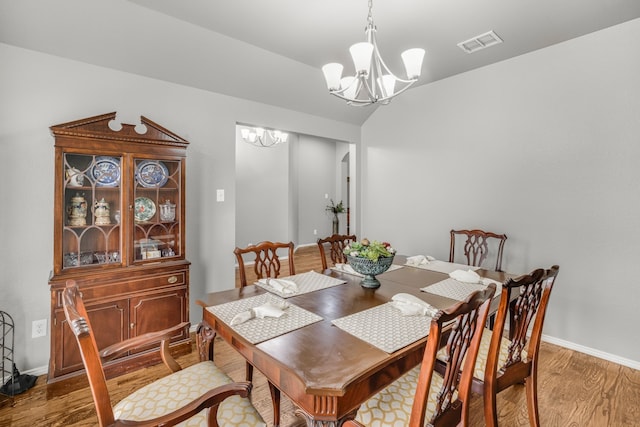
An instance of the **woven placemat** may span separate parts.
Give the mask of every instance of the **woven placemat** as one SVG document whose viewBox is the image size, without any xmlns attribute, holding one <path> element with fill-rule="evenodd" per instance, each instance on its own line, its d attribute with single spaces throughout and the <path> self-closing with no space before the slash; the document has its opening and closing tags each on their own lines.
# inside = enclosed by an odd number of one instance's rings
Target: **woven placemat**
<svg viewBox="0 0 640 427">
<path fill-rule="evenodd" d="M 434 284 L 421 288 L 422 291 L 460 301 L 464 301 L 468 295 L 476 291 L 486 289 L 489 283 L 496 283 L 496 291 L 494 298 L 501 293 L 502 287 L 502 283 L 489 279 L 483 278 L 483 283 L 466 283 L 457 281 L 451 278 L 448 278 Z"/>
<path fill-rule="evenodd" d="M 286 303 L 290 306 L 284 310 L 285 314 L 278 318 L 266 317 L 262 319 L 254 318 L 238 325 L 232 326 L 233 329 L 243 337 L 253 344 L 259 343 L 295 330 L 322 320 L 322 317 L 301 308 L 291 303 Z M 271 301 L 278 305 L 283 303 L 282 299 L 267 293 L 261 295 L 209 307 L 207 309 L 225 323 L 229 324 L 235 315 L 237 314 L 259 306 Z"/>
<path fill-rule="evenodd" d="M 315 272 L 316 271 L 308 271 L 310 272 L 279 278 L 292 281 L 297 285 L 297 292 L 285 294 L 275 289 L 270 285 L 260 282 L 256 282 L 256 284 L 269 292 L 273 293 L 283 298 L 288 298 L 311 292 L 347 283 L 346 280 L 336 278 Z"/>
<path fill-rule="evenodd" d="M 425 316 L 405 316 L 389 302 L 379 306 L 331 321 L 333 325 L 366 342 L 388 353 L 392 353 L 414 342 L 427 336 L 430 328 L 431 317 Z"/>
</svg>

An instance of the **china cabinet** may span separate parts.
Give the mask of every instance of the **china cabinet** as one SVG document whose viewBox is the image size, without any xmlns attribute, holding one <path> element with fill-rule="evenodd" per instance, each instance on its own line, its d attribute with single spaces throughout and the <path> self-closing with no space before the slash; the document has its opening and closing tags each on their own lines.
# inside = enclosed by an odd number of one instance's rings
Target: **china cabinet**
<svg viewBox="0 0 640 427">
<path fill-rule="evenodd" d="M 51 296 L 51 350 L 49 368 L 49 381 L 54 381 L 79 373 L 83 365 L 74 337 L 65 319 L 61 297 L 67 280 L 74 279 L 81 290 L 99 349 L 126 339 L 171 326 L 189 319 L 189 263 L 185 258 L 185 165 L 187 141 L 142 116 L 138 125 L 121 124 L 116 121 L 116 112 L 50 127 L 55 140 L 54 211 L 54 249 L 53 270 L 49 281 Z M 148 348 L 140 348 L 120 356 L 105 365 L 106 374 L 111 377 L 132 369 L 158 362 L 156 354 Z M 190 351 L 188 330 L 182 330 L 172 341 L 174 352 L 178 354 Z"/>
</svg>

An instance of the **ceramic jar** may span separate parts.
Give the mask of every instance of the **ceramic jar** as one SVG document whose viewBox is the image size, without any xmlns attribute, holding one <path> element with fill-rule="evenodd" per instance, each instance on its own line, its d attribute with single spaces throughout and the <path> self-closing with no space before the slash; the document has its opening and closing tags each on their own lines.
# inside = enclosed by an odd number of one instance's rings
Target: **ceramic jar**
<svg viewBox="0 0 640 427">
<path fill-rule="evenodd" d="M 72 197 L 68 206 L 67 207 L 67 212 L 70 226 L 86 226 L 87 204 L 86 200 L 83 195 L 84 194 L 76 193 L 76 195 Z"/>
<path fill-rule="evenodd" d="M 96 201 L 94 205 L 94 209 L 95 223 L 97 225 L 107 225 L 111 224 L 109 202 L 108 204 L 103 197 L 100 201 Z"/>
</svg>

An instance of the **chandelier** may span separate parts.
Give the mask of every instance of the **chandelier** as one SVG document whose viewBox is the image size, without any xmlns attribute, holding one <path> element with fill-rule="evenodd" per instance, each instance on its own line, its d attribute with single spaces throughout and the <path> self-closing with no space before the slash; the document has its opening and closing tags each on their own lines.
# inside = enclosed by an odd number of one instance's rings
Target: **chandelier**
<svg viewBox="0 0 640 427">
<path fill-rule="evenodd" d="M 417 81 L 421 73 L 422 63 L 425 52 L 424 49 L 418 48 L 409 49 L 401 54 L 407 75 L 407 79 L 399 78 L 391 72 L 384 62 L 380 54 L 375 37 L 376 30 L 372 15 L 372 0 L 368 1 L 369 10 L 365 32 L 368 41 L 354 44 L 349 48 L 355 67 L 356 75 L 342 77 L 343 65 L 338 63 L 329 63 L 322 67 L 329 91 L 333 95 L 345 100 L 349 105 L 360 106 L 370 105 L 376 103 L 387 105 L 393 97 L 405 91 Z"/>
<path fill-rule="evenodd" d="M 270 130 L 258 127 L 254 128 L 244 127 L 241 130 L 241 135 L 244 141 L 259 147 L 271 147 L 286 142 L 288 138 L 288 134 L 279 130 Z"/>
</svg>

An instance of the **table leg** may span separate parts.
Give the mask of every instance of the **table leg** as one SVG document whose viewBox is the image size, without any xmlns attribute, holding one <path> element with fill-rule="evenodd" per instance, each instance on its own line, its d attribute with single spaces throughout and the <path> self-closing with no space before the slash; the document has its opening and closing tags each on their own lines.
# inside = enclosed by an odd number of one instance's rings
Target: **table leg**
<svg viewBox="0 0 640 427">
<path fill-rule="evenodd" d="M 354 419 L 357 413 L 357 409 L 347 414 L 339 420 L 317 420 L 312 416 L 302 410 L 298 409 L 295 412 L 296 414 L 305 418 L 307 427 L 340 427 L 346 422 Z"/>
<path fill-rule="evenodd" d="M 276 387 L 269 381 L 268 384 L 271 395 L 274 415 L 273 418 L 274 427 L 279 427 L 280 419 L 280 406 L 281 394 L 280 390 Z"/>
</svg>

